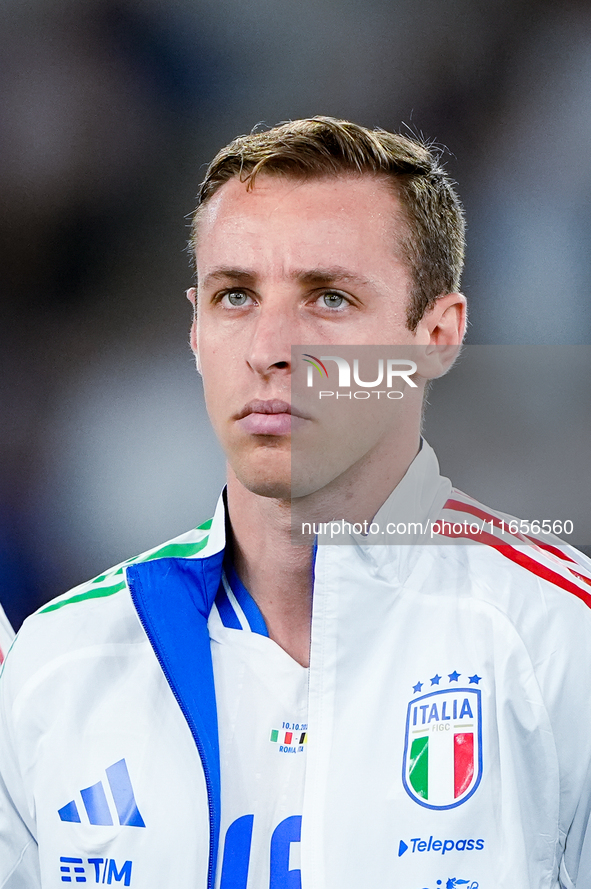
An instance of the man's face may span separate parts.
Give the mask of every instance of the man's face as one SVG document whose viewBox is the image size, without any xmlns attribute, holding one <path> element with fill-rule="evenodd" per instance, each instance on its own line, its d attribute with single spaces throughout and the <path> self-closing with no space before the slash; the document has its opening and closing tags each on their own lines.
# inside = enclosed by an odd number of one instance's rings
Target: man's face
<svg viewBox="0 0 591 889">
<path fill-rule="evenodd" d="M 370 423 L 354 441 L 319 411 L 299 410 L 303 417 L 291 416 L 292 345 L 387 344 L 414 345 L 427 342 L 420 327 L 415 335 L 405 324 L 412 279 L 397 247 L 406 227 L 398 201 L 384 181 L 370 176 L 347 175 L 302 181 L 261 174 L 251 192 L 236 178 L 226 182 L 207 204 L 199 223 L 196 257 L 198 283 L 197 316 L 191 336 L 202 374 L 209 416 L 235 475 L 246 488 L 258 494 L 288 499 L 292 490 L 299 496 L 319 489 L 381 446 L 387 431 L 382 423 Z M 295 439 L 310 444 L 311 457 L 301 478 L 292 479 L 291 440 L 292 422 Z M 328 456 L 324 461 L 317 459 L 320 451 Z"/>
</svg>

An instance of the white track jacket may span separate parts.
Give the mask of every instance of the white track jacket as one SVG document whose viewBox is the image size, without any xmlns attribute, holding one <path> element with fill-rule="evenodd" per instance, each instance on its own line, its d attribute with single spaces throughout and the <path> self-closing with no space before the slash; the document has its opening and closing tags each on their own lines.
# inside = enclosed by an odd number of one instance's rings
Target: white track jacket
<svg viewBox="0 0 591 889">
<path fill-rule="evenodd" d="M 14 633 L 10 624 L 1 606 L 0 607 L 0 663 L 1 665 L 14 638 Z"/>
<path fill-rule="evenodd" d="M 591 577 L 588 560 L 573 550 L 498 536 L 501 518 L 451 487 L 426 444 L 375 520 L 386 522 L 402 497 L 416 521 L 480 522 L 487 531 L 475 544 L 468 530 L 451 543 L 381 546 L 353 536 L 347 545 L 319 545 L 316 552 L 308 713 L 308 745 L 301 836 L 278 831 L 269 889 L 549 889 L 591 888 L 591 692 Z M 25 623 L 4 664 L 0 685 L 0 888 L 5 889 L 57 889 L 66 885 L 130 886 L 134 889 L 213 889 L 220 838 L 220 777 L 215 698 L 207 619 L 220 582 L 224 543 L 224 506 L 220 503 L 213 522 L 112 570 L 47 605 Z M 222 889 L 267 889 L 248 884 L 248 821 L 234 838 L 237 864 Z M 302 857 L 290 854 L 296 840 Z"/>
</svg>

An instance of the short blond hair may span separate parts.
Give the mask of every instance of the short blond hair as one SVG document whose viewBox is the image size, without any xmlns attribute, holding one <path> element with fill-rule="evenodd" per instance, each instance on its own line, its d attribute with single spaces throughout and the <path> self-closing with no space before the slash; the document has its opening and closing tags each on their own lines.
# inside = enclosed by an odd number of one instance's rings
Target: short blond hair
<svg viewBox="0 0 591 889">
<path fill-rule="evenodd" d="M 345 174 L 372 175 L 382 177 L 389 182 L 399 199 L 406 217 L 407 235 L 399 246 L 410 270 L 413 284 L 407 315 L 407 326 L 413 331 L 426 311 L 432 308 L 439 296 L 458 291 L 464 258 L 465 228 L 463 209 L 449 177 L 440 164 L 438 155 L 425 142 L 379 129 L 371 130 L 348 121 L 325 117 L 315 117 L 280 124 L 270 129 L 238 137 L 218 152 L 208 168 L 198 194 L 198 204 L 192 220 L 191 247 L 194 252 L 200 210 L 225 182 L 237 176 L 251 190 L 259 172 L 305 180 Z"/>
</svg>

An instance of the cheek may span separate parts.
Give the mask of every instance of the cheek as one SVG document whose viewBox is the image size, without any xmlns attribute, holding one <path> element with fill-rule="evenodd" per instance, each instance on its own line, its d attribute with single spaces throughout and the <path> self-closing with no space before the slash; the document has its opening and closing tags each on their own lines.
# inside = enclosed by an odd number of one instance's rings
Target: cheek
<svg viewBox="0 0 591 889">
<path fill-rule="evenodd" d="M 228 363 L 224 355 L 224 351 L 219 344 L 215 329 L 210 325 L 198 320 L 194 333 L 195 340 L 194 350 L 198 358 L 201 372 L 204 378 L 204 384 L 214 383 L 223 373 L 223 366 Z"/>
<path fill-rule="evenodd" d="M 211 343 L 206 343 L 202 337 L 196 354 L 198 367 L 201 376 L 207 410 L 213 426 L 217 429 L 228 403 L 231 386 L 232 375 L 228 363 L 217 352 Z"/>
<path fill-rule="evenodd" d="M 202 372 L 204 396 L 207 413 L 212 427 L 217 438 L 222 446 L 225 447 L 227 441 L 228 429 L 228 394 L 220 384 L 219 380 L 215 379 L 206 372 Z"/>
<path fill-rule="evenodd" d="M 295 475 L 304 473 L 312 466 L 333 478 L 370 452 L 381 439 L 392 431 L 400 412 L 395 402 L 379 399 L 355 400 L 328 398 L 316 403 L 314 427 L 300 435 L 295 433 L 293 437 L 292 462 Z"/>
</svg>

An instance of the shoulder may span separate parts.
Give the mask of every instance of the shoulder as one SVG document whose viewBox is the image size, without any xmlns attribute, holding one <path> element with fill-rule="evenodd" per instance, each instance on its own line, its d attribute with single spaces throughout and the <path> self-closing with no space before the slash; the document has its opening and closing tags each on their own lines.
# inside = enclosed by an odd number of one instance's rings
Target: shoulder
<svg viewBox="0 0 591 889">
<path fill-rule="evenodd" d="M 557 538 L 541 533 L 512 516 L 492 510 L 453 488 L 438 518 L 446 544 L 439 549 L 439 556 L 443 559 L 446 590 L 461 611 L 464 600 L 471 617 L 475 643 L 491 653 L 497 678 L 504 675 L 507 681 L 505 697 L 513 702 L 526 687 L 531 701 L 539 695 L 556 736 L 562 737 L 565 727 L 589 723 L 591 705 L 582 691 L 584 679 L 591 671 L 591 562 L 586 556 Z"/>
<path fill-rule="evenodd" d="M 126 580 L 126 569 L 132 565 L 163 558 L 196 558 L 207 545 L 211 523 L 210 519 L 199 527 L 114 566 L 93 579 L 79 585 L 45 605 L 25 620 L 3 666 L 2 684 L 15 683 L 20 687 L 41 670 L 46 672 L 51 664 L 67 663 L 78 657 L 105 654 L 107 650 L 147 641 L 131 600 Z"/>
<path fill-rule="evenodd" d="M 58 611 L 68 606 L 92 600 L 110 598 L 126 588 L 125 571 L 129 566 L 162 558 L 190 558 L 198 555 L 208 543 L 212 520 L 210 519 L 199 526 L 175 538 L 116 565 L 98 576 L 76 587 L 39 609 L 36 615 L 43 615 Z"/>
<path fill-rule="evenodd" d="M 558 638 L 563 646 L 580 643 L 581 647 L 589 648 L 591 629 L 591 560 L 582 553 L 537 525 L 491 509 L 456 489 L 453 489 L 439 516 L 440 532 L 447 542 L 461 545 L 445 547 L 449 559 L 459 574 L 463 572 L 469 579 L 474 595 L 505 615 L 519 632 L 540 644 L 544 639 L 554 646 Z"/>
</svg>

